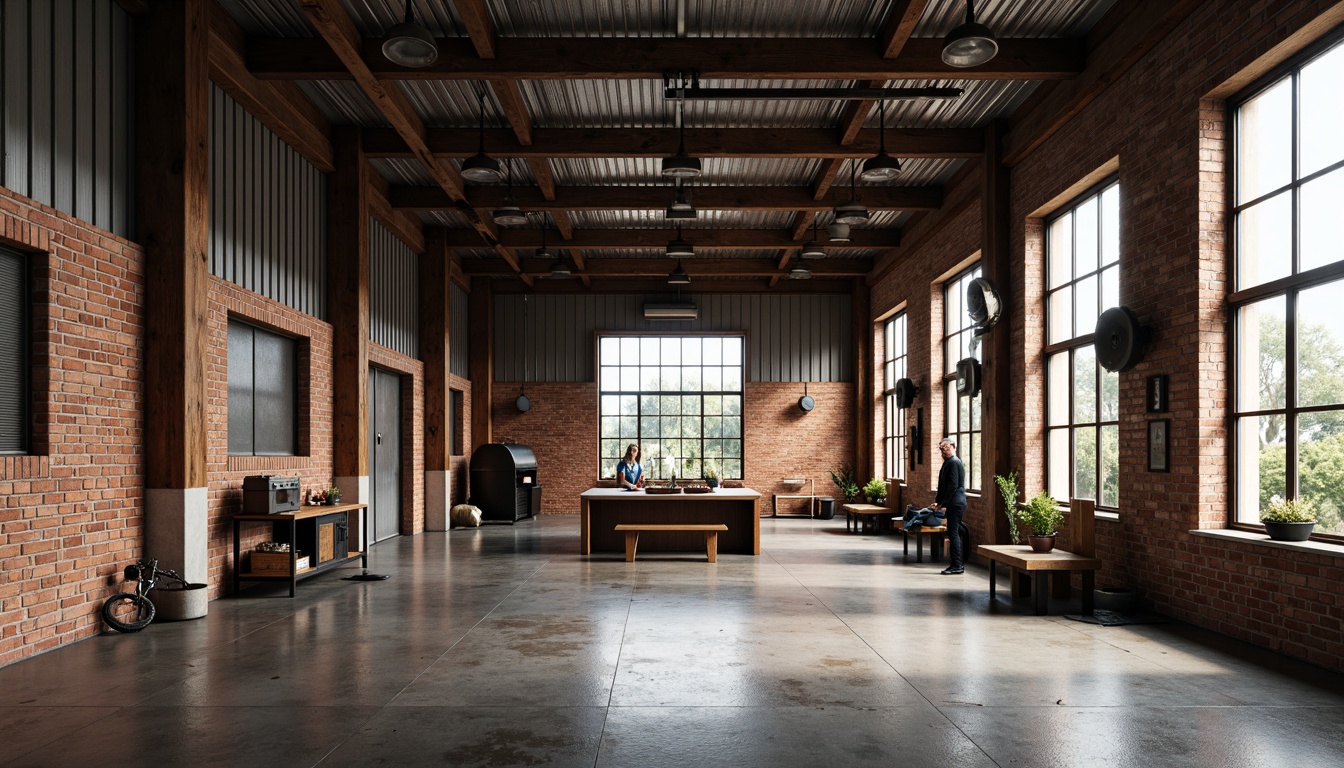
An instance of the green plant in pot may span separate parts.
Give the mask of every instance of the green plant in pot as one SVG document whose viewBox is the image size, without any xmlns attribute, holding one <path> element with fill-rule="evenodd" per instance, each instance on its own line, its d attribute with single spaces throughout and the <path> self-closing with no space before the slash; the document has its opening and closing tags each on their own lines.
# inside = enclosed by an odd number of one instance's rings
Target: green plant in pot
<svg viewBox="0 0 1344 768">
<path fill-rule="evenodd" d="M 996 475 L 994 479 L 1004 502 L 1012 543 L 1016 544 L 1020 543 L 1020 535 L 1017 525 L 1016 509 L 1018 501 L 1017 473 L 1015 469 L 1006 476 Z"/>
<path fill-rule="evenodd" d="M 1017 520 L 1031 528 L 1032 534 L 1028 537 L 1032 550 L 1039 552 L 1050 552 L 1053 548 L 1056 534 L 1064 516 L 1055 499 L 1047 491 L 1042 490 L 1017 510 Z"/>
<path fill-rule="evenodd" d="M 341 492 L 339 488 L 335 486 L 332 486 L 325 491 L 325 504 L 334 506 L 339 504 L 341 499 Z"/>
<path fill-rule="evenodd" d="M 710 462 L 706 462 L 703 469 L 704 478 L 707 486 L 711 489 L 719 487 L 720 483 L 719 475 L 717 470 Z"/>
<path fill-rule="evenodd" d="M 844 466 L 838 473 L 834 471 L 830 472 L 831 479 L 837 487 L 847 503 L 853 503 L 859 494 L 860 489 L 857 483 L 852 469 Z"/>
<path fill-rule="evenodd" d="M 886 500 L 887 487 L 885 482 L 878 478 L 873 478 L 868 481 L 862 489 L 864 494 L 871 504 L 878 505 L 884 505 Z"/>
<path fill-rule="evenodd" d="M 1305 541 L 1309 539 L 1316 521 L 1316 512 L 1314 504 L 1308 499 L 1283 499 L 1274 495 L 1267 510 L 1262 512 L 1260 518 L 1272 540 L 1287 541 Z"/>
</svg>

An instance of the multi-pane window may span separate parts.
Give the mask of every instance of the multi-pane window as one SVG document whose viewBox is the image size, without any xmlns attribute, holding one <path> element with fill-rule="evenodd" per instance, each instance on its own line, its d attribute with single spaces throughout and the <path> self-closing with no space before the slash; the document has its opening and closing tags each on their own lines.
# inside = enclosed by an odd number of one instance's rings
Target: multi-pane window
<svg viewBox="0 0 1344 768">
<path fill-rule="evenodd" d="M 1047 437 L 1046 457 L 1048 490 L 1058 499 L 1086 498 L 1095 500 L 1098 507 L 1117 510 L 1119 483 L 1119 375 L 1098 365 L 1093 344 L 1098 315 L 1119 303 L 1119 184 L 1110 181 L 1049 221 L 1046 233 L 1046 415 Z"/>
<path fill-rule="evenodd" d="M 615 477 L 615 468 L 630 444 L 639 444 L 647 478 L 656 479 L 675 477 L 701 478 L 707 465 L 725 479 L 743 478 L 743 427 L 744 337 L 737 335 L 677 336 L 609 336 L 599 339 L 600 449 L 600 477 Z"/>
<path fill-rule="evenodd" d="M 298 380 L 297 341 L 242 322 L 230 321 L 228 325 L 228 446 L 230 455 L 296 455 L 298 451 Z"/>
<path fill-rule="evenodd" d="M 946 435 L 956 437 L 959 455 L 967 470 L 967 490 L 978 491 L 982 488 L 981 469 L 981 411 L 982 397 L 978 392 L 974 397 L 958 395 L 956 369 L 959 361 L 971 358 L 981 360 L 980 338 L 974 334 L 974 324 L 965 305 L 967 289 L 973 280 L 981 277 L 981 268 L 977 265 L 947 282 L 944 287 L 944 336 L 943 349 Z"/>
<path fill-rule="evenodd" d="M 906 314 L 902 312 L 886 321 L 884 325 L 884 403 L 885 409 L 884 434 L 885 478 L 903 480 L 906 476 L 907 434 L 906 409 L 897 407 L 895 387 L 897 381 L 907 377 L 907 363 Z"/>
<path fill-rule="evenodd" d="M 0 454 L 23 454 L 29 451 L 29 366 L 30 344 L 29 294 L 27 288 L 27 260 L 23 255 L 0 247 Z"/>
<path fill-rule="evenodd" d="M 1273 497 L 1308 499 L 1316 505 L 1318 534 L 1344 536 L 1344 314 L 1339 310 L 1344 291 L 1344 232 L 1340 228 L 1340 209 L 1344 199 L 1344 101 L 1339 98 L 1338 82 L 1344 81 L 1344 43 L 1311 56 L 1286 75 L 1248 94 L 1233 106 L 1234 185 L 1231 218 L 1236 281 L 1228 301 L 1233 313 L 1235 374 L 1233 406 L 1236 523 L 1256 524 Z"/>
</svg>

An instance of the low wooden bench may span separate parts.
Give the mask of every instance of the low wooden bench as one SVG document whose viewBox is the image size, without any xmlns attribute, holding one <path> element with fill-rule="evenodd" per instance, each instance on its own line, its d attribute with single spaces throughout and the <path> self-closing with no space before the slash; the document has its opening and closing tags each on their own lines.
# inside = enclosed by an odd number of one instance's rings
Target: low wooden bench
<svg viewBox="0 0 1344 768">
<path fill-rule="evenodd" d="M 905 530 L 903 518 L 896 517 L 891 520 L 893 528 L 901 532 L 903 539 L 903 557 L 908 561 L 908 545 L 911 537 L 915 537 L 916 545 L 917 563 L 922 563 L 923 539 L 927 535 L 931 541 L 929 546 L 931 561 L 936 562 L 942 559 L 942 542 L 947 530 L 946 526 L 919 526 L 912 530 Z"/>
<path fill-rule="evenodd" d="M 997 564 L 1003 564 L 1019 573 L 1031 576 L 1030 588 L 1036 615 L 1047 615 L 1050 586 L 1047 575 L 1053 576 L 1056 597 L 1067 597 L 1071 590 L 1070 577 L 1073 572 L 1081 572 L 1082 591 L 1081 612 L 1087 616 L 1093 613 L 1095 572 L 1101 568 L 1101 560 L 1096 558 L 1093 527 L 1095 510 L 1094 502 L 1086 499 L 1070 499 L 1069 527 L 1078 553 L 1056 550 L 1046 553 L 1035 552 L 1027 545 L 980 545 L 976 552 L 990 560 L 990 597 L 992 602 L 996 595 Z M 1013 580 L 1015 597 L 1017 583 Z"/>
<path fill-rule="evenodd" d="M 718 534 L 729 530 L 726 524 L 617 524 L 613 530 L 625 533 L 625 560 L 634 563 L 639 533 L 644 531 L 651 532 L 678 532 L 699 531 L 704 532 L 708 562 L 713 563 L 717 562 Z"/>
<path fill-rule="evenodd" d="M 882 530 L 882 521 L 891 515 L 892 509 L 888 507 L 868 504 L 848 503 L 841 506 L 846 515 L 846 523 L 847 531 L 862 533 L 872 532 L 881 534 Z"/>
</svg>

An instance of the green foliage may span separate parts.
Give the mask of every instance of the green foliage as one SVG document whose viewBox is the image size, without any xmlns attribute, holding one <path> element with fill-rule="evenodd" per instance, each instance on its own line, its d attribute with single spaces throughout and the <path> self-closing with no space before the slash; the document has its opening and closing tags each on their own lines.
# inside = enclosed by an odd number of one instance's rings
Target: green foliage
<svg viewBox="0 0 1344 768">
<path fill-rule="evenodd" d="M 1283 499 L 1275 497 L 1271 502 L 1268 508 L 1260 514 L 1262 522 L 1283 523 L 1291 523 L 1312 522 L 1316 520 L 1314 505 L 1309 499 Z"/>
<path fill-rule="evenodd" d="M 1064 516 L 1057 503 L 1048 491 L 1043 490 L 1028 501 L 1023 508 L 1017 510 L 1018 521 L 1031 528 L 1034 535 L 1052 535 L 1056 533 L 1063 520 Z"/>
<path fill-rule="evenodd" d="M 707 480 L 719 480 L 719 475 L 713 463 L 714 462 L 706 461 L 704 467 L 704 478 Z"/>
<path fill-rule="evenodd" d="M 887 487 L 885 482 L 878 478 L 872 478 L 863 486 L 863 492 L 871 503 L 877 503 L 877 499 L 885 499 L 887 492 Z"/>
<path fill-rule="evenodd" d="M 1299 443 L 1298 486 L 1298 497 L 1312 502 L 1316 513 L 1317 531 L 1323 533 L 1344 534 L 1344 432 Z M 1280 444 L 1261 448 L 1259 459 L 1259 509 L 1264 513 L 1270 506 L 1275 496 L 1285 496 L 1286 458 L 1285 446 Z"/>
<path fill-rule="evenodd" d="M 855 477 L 853 470 L 847 466 L 841 468 L 838 473 L 834 471 L 830 472 L 831 479 L 847 502 L 853 502 L 860 490 Z"/>
<path fill-rule="evenodd" d="M 995 475 L 994 479 L 1004 501 L 1005 510 L 1009 524 L 1012 543 L 1016 544 L 1020 542 L 1020 536 L 1017 526 L 1016 513 L 1016 507 L 1018 495 L 1017 478 L 1017 473 L 1015 469 L 1006 476 Z"/>
</svg>

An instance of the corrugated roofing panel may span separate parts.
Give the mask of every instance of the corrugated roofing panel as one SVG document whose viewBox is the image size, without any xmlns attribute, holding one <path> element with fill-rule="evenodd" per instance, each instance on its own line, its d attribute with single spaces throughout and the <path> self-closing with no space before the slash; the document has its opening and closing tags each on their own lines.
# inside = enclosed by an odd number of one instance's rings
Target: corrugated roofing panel
<svg viewBox="0 0 1344 768">
<path fill-rule="evenodd" d="M 793 212 L 773 211 L 714 211 L 702 210 L 696 219 L 681 223 L 684 230 L 723 229 L 783 229 L 791 225 Z M 664 211 L 622 211 L 570 211 L 571 221 L 576 229 L 667 229 L 676 225 L 666 220 Z"/>
<path fill-rule="evenodd" d="M 976 5 L 976 20 L 988 26 L 997 37 L 1071 37 L 1084 35 L 1114 4 L 1116 0 L 1082 0 L 1075 2 L 1062 0 L 983 0 Z M 965 20 L 965 0 L 931 0 L 914 31 L 914 37 L 943 37 Z"/>
<path fill-rule="evenodd" d="M 492 90 L 476 81 L 455 80 L 435 81 L 403 80 L 396 83 L 427 127 L 477 127 L 480 122 L 480 93 L 485 95 L 485 126 L 490 127 L 508 126 L 508 122 Z"/>
<path fill-rule="evenodd" d="M 407 159 L 395 159 L 371 158 L 369 162 L 373 169 L 393 185 L 433 186 L 437 183 L 422 163 L 417 160 Z"/>
<path fill-rule="evenodd" d="M 405 0 L 341 0 L 342 5 L 365 37 L 383 37 L 388 29 L 404 20 Z M 413 16 L 436 37 L 459 37 L 466 35 L 453 3 L 439 0 L 412 0 Z"/>
<path fill-rule="evenodd" d="M 446 227 L 452 229 L 469 229 L 473 228 L 466 216 L 455 210 L 449 211 L 432 211 L 419 213 L 420 220 L 429 225 Z"/>
<path fill-rule="evenodd" d="M 687 0 L 684 19 L 686 37 L 855 37 L 877 35 L 887 4 L 884 0 L 833 0 L 824 5 L 824 12 L 818 12 L 818 5 L 810 0 L 742 0 L 732 3 L 710 0 Z M 650 3 L 616 2 L 612 0 L 558 0 L 542 3 L 531 0 L 495 0 L 490 4 L 499 35 L 509 37 L 676 37 L 678 28 L 677 5 L 674 0 L 662 0 Z"/>
<path fill-rule="evenodd" d="M 343 125 L 359 125 L 365 127 L 387 127 L 388 123 L 385 118 L 354 81 L 297 81 L 297 85 L 332 124 Z"/>
<path fill-rule="evenodd" d="M 821 161 L 809 158 L 703 158 L 702 165 L 704 172 L 691 187 L 702 186 L 737 186 L 746 184 L 776 186 L 806 185 L 812 181 Z M 553 169 L 557 183 L 564 185 L 641 186 L 654 185 L 667 185 L 672 188 L 660 174 L 661 158 L 567 158 L 553 160 Z"/>
<path fill-rule="evenodd" d="M 239 25 L 248 36 L 301 38 L 312 37 L 316 34 L 311 27 L 302 11 L 292 2 L 277 2 L 277 0 L 218 0 L 219 4 Z"/>
</svg>

